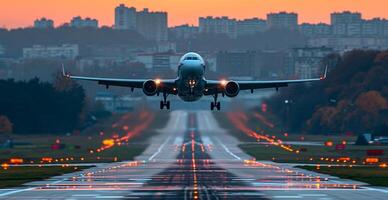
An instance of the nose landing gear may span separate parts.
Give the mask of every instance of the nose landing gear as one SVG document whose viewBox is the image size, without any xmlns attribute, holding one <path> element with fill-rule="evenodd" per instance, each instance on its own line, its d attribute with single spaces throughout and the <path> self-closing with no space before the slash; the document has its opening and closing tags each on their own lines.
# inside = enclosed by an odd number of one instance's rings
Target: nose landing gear
<svg viewBox="0 0 388 200">
<path fill-rule="evenodd" d="M 213 94 L 214 100 L 214 102 L 211 102 L 210 107 L 210 109 L 213 111 L 215 107 L 218 111 L 221 109 L 221 105 L 220 102 L 217 101 L 218 95 L 219 94 L 215 94 L 214 96 Z"/>
<path fill-rule="evenodd" d="M 164 92 L 163 95 L 163 101 L 160 101 L 160 109 L 163 110 L 164 108 L 165 106 L 167 110 L 170 110 L 170 101 L 167 101 L 167 98 L 168 94 Z"/>
</svg>

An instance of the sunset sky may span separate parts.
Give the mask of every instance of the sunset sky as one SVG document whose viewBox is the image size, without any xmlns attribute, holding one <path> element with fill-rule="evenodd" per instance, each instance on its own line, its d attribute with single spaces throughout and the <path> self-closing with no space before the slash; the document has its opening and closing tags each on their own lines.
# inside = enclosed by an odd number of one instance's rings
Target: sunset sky
<svg viewBox="0 0 388 200">
<path fill-rule="evenodd" d="M 18 27 L 31 26 L 34 20 L 43 16 L 54 20 L 56 26 L 69 21 L 73 16 L 77 16 L 97 18 L 101 25 L 113 25 L 114 21 L 114 9 L 119 3 L 124 3 L 128 6 L 134 6 L 139 10 L 146 7 L 153 11 L 167 11 L 169 14 L 169 26 L 179 25 L 186 23 L 197 25 L 199 16 L 227 16 L 238 19 L 255 17 L 264 18 L 268 12 L 288 11 L 297 12 L 299 15 L 299 23 L 308 22 L 314 23 L 321 22 L 330 23 L 330 12 L 348 10 L 361 12 L 364 18 L 372 18 L 377 17 L 388 18 L 388 0 L 0 0 L 0 27 L 13 28 Z"/>
</svg>

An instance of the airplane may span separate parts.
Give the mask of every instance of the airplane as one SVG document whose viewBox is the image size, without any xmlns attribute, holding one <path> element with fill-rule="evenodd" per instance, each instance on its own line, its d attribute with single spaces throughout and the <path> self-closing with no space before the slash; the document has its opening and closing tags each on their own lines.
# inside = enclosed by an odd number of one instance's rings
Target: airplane
<svg viewBox="0 0 388 200">
<path fill-rule="evenodd" d="M 160 103 L 160 109 L 170 109 L 170 101 L 166 100 L 169 95 L 178 95 L 183 101 L 190 102 L 196 101 L 205 96 L 213 96 L 214 101 L 210 103 L 210 110 L 221 110 L 221 104 L 218 100 L 219 95 L 230 97 L 236 97 L 241 90 L 250 90 L 252 94 L 255 89 L 273 88 L 286 87 L 290 84 L 319 81 L 325 79 L 327 74 L 327 66 L 323 76 L 319 78 L 292 80 L 255 81 L 214 80 L 208 80 L 204 77 L 206 68 L 204 59 L 197 53 L 193 52 L 189 52 L 182 56 L 178 65 L 178 76 L 174 79 L 127 79 L 105 78 L 92 77 L 74 76 L 65 73 L 64 66 L 63 69 L 63 74 L 66 78 L 78 80 L 94 81 L 109 88 L 109 86 L 113 86 L 130 87 L 132 92 L 136 88 L 142 89 L 145 95 L 152 96 L 162 94 L 164 99 Z"/>
</svg>

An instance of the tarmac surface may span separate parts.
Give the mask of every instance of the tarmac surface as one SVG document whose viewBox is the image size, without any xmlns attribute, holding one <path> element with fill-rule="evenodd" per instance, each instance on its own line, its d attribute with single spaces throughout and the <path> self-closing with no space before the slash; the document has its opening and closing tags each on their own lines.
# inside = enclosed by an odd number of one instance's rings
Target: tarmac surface
<svg viewBox="0 0 388 200">
<path fill-rule="evenodd" d="M 321 200 L 340 199 L 388 199 L 388 188 L 371 187 L 364 183 L 325 175 L 296 168 L 291 164 L 281 164 L 268 161 L 253 161 L 251 157 L 241 151 L 238 147 L 239 142 L 219 126 L 219 122 L 214 118 L 211 112 L 205 111 L 188 112 L 184 111 L 172 111 L 167 125 L 161 130 L 159 135 L 150 138 L 150 145 L 143 154 L 137 157 L 135 161 L 104 164 L 79 172 L 59 176 L 43 181 L 28 183 L 19 188 L 5 189 L 0 189 L 0 199 L 66 199 L 70 200 L 83 199 L 236 199 L 317 199 Z"/>
</svg>

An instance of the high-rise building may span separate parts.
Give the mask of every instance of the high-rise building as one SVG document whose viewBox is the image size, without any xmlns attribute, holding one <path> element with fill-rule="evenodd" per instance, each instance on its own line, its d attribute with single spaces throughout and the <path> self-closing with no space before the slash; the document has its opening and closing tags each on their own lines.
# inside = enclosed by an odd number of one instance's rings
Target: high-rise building
<svg viewBox="0 0 388 200">
<path fill-rule="evenodd" d="M 42 28 L 40 29 L 53 28 L 54 26 L 54 21 L 50 19 L 47 19 L 43 17 L 44 18 L 38 19 L 37 18 L 34 22 L 34 28 Z"/>
<path fill-rule="evenodd" d="M 167 41 L 168 37 L 168 14 L 165 12 L 150 12 L 146 7 L 144 10 L 137 12 L 135 7 L 128 8 L 124 4 L 120 4 L 119 6 L 115 8 L 115 23 L 114 28 L 118 30 L 135 30 L 147 39 L 151 40 L 160 41 Z"/>
<path fill-rule="evenodd" d="M 147 39 L 158 41 L 167 41 L 168 39 L 168 16 L 166 12 L 149 12 L 149 11 L 146 7 L 145 9 L 139 12 L 137 12 L 136 17 L 136 30 Z"/>
<path fill-rule="evenodd" d="M 342 24 L 356 23 L 360 23 L 362 21 L 362 17 L 361 13 L 355 12 L 345 11 L 343 12 L 339 12 L 331 13 L 331 25 Z"/>
<path fill-rule="evenodd" d="M 251 18 L 253 19 L 246 19 L 237 21 L 237 35 L 240 36 L 247 35 L 251 35 L 258 32 L 264 32 L 267 28 L 267 23 L 265 20 L 256 18 Z"/>
<path fill-rule="evenodd" d="M 211 17 L 209 16 L 205 18 L 200 16 L 199 20 L 199 32 L 202 33 L 224 34 L 225 34 L 229 36 L 229 37 L 234 38 L 237 36 L 237 21 L 234 19 L 230 19 L 227 17 Z"/>
<path fill-rule="evenodd" d="M 84 19 L 79 16 L 75 17 L 71 20 L 70 25 L 72 27 L 78 28 L 89 27 L 94 28 L 98 28 L 98 20 L 89 18 L 86 18 Z"/>
<path fill-rule="evenodd" d="M 331 24 L 333 28 L 333 34 L 336 35 L 357 36 L 362 34 L 362 24 L 363 22 L 361 13 L 345 11 L 346 12 L 339 12 L 341 13 L 336 12 L 331 14 Z"/>
<path fill-rule="evenodd" d="M 271 13 L 267 14 L 267 20 L 268 26 L 269 28 L 280 29 L 284 29 L 297 30 L 298 26 L 298 14 L 294 13 L 281 12 L 277 13 Z"/>
<path fill-rule="evenodd" d="M 136 28 L 136 8 L 133 7 L 129 8 L 124 5 L 125 4 L 120 4 L 119 6 L 115 8 L 115 23 L 114 28 L 120 30 L 135 30 Z"/>
</svg>

